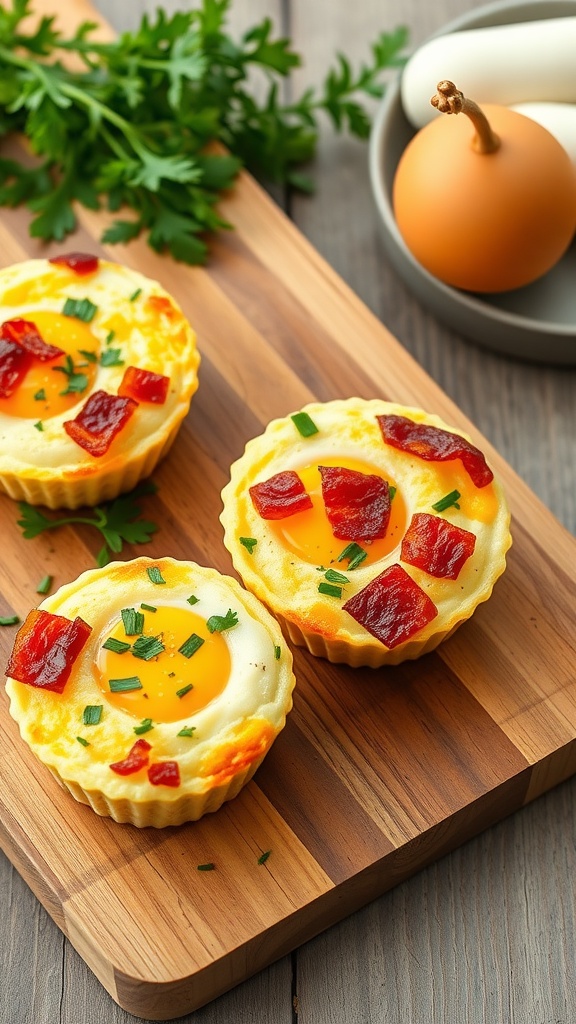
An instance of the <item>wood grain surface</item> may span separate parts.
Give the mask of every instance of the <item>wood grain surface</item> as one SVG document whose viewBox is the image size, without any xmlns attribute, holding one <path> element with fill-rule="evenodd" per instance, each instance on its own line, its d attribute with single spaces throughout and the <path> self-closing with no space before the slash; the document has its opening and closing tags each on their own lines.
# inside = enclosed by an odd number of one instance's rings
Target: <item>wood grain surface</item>
<svg viewBox="0 0 576 1024">
<path fill-rule="evenodd" d="M 203 356 L 201 386 L 176 447 L 155 478 L 161 487 L 150 511 L 163 527 L 146 553 L 192 557 L 230 571 L 218 521 L 219 493 L 231 461 L 268 419 L 296 408 L 309 399 L 371 393 L 423 404 L 475 433 L 505 480 L 515 518 L 510 567 L 491 600 L 438 654 L 385 674 L 337 669 L 297 651 L 298 690 L 294 713 L 256 780 L 235 803 L 197 825 L 152 835 L 102 821 L 64 796 L 27 755 L 3 709 L 1 784 L 2 841 L 9 857 L 113 998 L 146 1020 L 171 1018 L 217 995 L 388 888 L 394 891 L 189 1019 L 291 1021 L 296 1008 L 304 1021 L 560 1021 L 573 1020 L 573 906 L 561 895 L 574 867 L 572 781 L 403 885 L 401 880 L 575 772 L 574 542 L 528 485 L 574 528 L 574 375 L 494 358 L 451 336 L 415 306 L 377 259 L 362 151 L 327 138 L 320 154 L 318 198 L 291 202 L 293 216 L 403 342 L 400 346 L 248 177 L 225 205 L 237 231 L 219 240 L 208 272 L 169 265 L 138 245 L 111 254 L 168 284 L 197 327 Z M 124 1021 L 130 1019 L 92 981 L 68 943 L 59 949 L 59 937 L 6 865 L 7 911 L 1 928 L 9 983 L 2 986 L 2 1021 Z M 90 564 L 99 542 L 88 532 L 71 531 L 25 543 L 18 534 L 12 502 L 1 500 L 0 519 L 6 538 L 2 571 L 3 608 L 25 614 L 44 571 L 64 583 Z M 290 5 L 295 37 L 343 47 L 348 14 L 344 6 Z M 5 263 L 39 251 L 27 237 L 25 217 L 19 213 L 2 216 L 2 251 Z M 376 10 L 360 6 L 351 44 L 374 35 Z M 83 218 L 78 244 L 93 247 L 101 225 L 93 215 Z M 183 503 L 180 480 L 182 464 L 195 468 Z M 189 867 L 213 858 L 218 871 L 200 876 Z M 409 348 L 444 388 L 443 392 L 408 354 Z M 399 8 L 388 5 L 385 22 L 401 21 Z M 542 943 L 555 943 L 558 957 L 542 956 Z M 257 865 L 259 853 L 272 848 L 267 865 Z M 359 179 L 366 193 L 355 205 Z"/>
</svg>

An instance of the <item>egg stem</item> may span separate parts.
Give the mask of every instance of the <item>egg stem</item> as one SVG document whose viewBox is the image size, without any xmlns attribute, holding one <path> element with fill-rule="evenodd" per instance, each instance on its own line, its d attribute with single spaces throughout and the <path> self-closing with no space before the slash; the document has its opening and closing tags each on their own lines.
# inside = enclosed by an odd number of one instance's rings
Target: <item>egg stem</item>
<svg viewBox="0 0 576 1024">
<path fill-rule="evenodd" d="M 468 116 L 475 129 L 475 134 L 472 140 L 472 145 L 475 151 L 481 154 L 490 154 L 496 152 L 500 146 L 500 139 L 492 129 L 486 116 L 477 104 L 463 95 L 451 81 L 445 80 L 438 83 L 436 92 L 429 102 L 442 113 L 451 114 L 463 113 Z"/>
</svg>

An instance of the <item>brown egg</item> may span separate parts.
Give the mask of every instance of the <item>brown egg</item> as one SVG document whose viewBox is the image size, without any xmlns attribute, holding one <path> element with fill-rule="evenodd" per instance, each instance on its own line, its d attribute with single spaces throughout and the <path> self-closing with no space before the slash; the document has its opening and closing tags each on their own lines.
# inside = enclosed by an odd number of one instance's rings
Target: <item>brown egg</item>
<svg viewBox="0 0 576 1024">
<path fill-rule="evenodd" d="M 576 173 L 565 150 L 551 134 L 534 121 L 503 106 L 487 105 L 481 109 L 463 97 L 450 82 L 441 82 L 432 103 L 446 113 L 460 113 L 465 116 L 436 118 L 414 136 L 399 161 L 393 188 L 393 206 L 399 230 L 411 253 L 430 273 L 451 286 L 475 292 L 500 292 L 524 286 L 542 276 L 558 261 L 569 246 L 576 229 Z"/>
</svg>

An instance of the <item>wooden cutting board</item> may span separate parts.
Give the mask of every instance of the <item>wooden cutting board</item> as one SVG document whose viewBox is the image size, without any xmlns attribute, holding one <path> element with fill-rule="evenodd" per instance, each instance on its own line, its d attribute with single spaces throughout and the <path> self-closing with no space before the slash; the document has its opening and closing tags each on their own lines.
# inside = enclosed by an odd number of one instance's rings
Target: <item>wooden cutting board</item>
<svg viewBox="0 0 576 1024">
<path fill-rule="evenodd" d="M 199 1007 L 576 771 L 576 543 L 458 410 L 328 266 L 249 176 L 243 176 L 222 209 L 236 229 L 217 240 L 208 269 L 189 268 L 153 254 L 143 243 L 105 251 L 98 242 L 105 215 L 82 213 L 77 235 L 64 246 L 43 247 L 28 237 L 28 216 L 22 211 L 1 211 L 0 248 L 3 263 L 74 248 L 104 254 L 157 279 L 174 294 L 198 332 L 202 360 L 199 391 L 173 450 L 154 476 L 160 491 L 146 502 L 146 514 L 162 525 L 150 545 L 122 553 L 190 558 L 232 573 L 219 522 L 220 496 L 231 463 L 270 419 L 294 411 L 313 398 L 381 397 L 423 407 L 473 435 L 504 482 L 513 514 L 513 543 L 508 568 L 489 602 L 436 653 L 399 668 L 375 671 L 333 666 L 296 649 L 297 686 L 293 713 L 257 776 L 235 801 L 197 823 L 157 832 L 118 825 L 75 803 L 31 757 L 8 714 L 5 692 L 0 692 L 0 841 L 3 849 L 113 998 L 129 1012 L 147 1019 L 168 1019 Z M 25 614 L 39 601 L 35 587 L 46 572 L 58 587 L 92 565 L 101 540 L 91 529 L 68 527 L 28 542 L 19 534 L 16 503 L 2 496 L 0 506 L 3 555 L 0 567 L 0 614 Z M 58 0 L 59 17 L 69 25 L 95 12 L 76 0 Z M 12 644 L 14 629 L 0 629 L 3 666 Z M 215 871 L 198 872 L 197 865 L 212 861 Z"/>
</svg>

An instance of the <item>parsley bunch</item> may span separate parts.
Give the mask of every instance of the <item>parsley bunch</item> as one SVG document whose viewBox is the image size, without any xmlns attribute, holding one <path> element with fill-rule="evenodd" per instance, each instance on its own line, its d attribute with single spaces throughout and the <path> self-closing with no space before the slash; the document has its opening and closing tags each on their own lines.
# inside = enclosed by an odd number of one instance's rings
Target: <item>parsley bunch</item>
<svg viewBox="0 0 576 1024">
<path fill-rule="evenodd" d="M 23 19 L 32 14 L 31 0 L 15 0 L 0 7 L 0 134 L 23 132 L 38 160 L 35 166 L 0 158 L 0 205 L 27 204 L 34 214 L 30 229 L 33 236 L 61 241 L 75 226 L 74 201 L 94 210 L 102 206 L 122 214 L 102 235 L 106 243 L 126 242 L 145 232 L 152 248 L 188 263 L 202 263 L 207 255 L 206 234 L 227 225 L 215 209 L 220 192 L 230 187 L 243 164 L 262 180 L 309 189 L 311 183 L 297 168 L 313 156 L 318 136 L 318 116 L 323 110 L 337 128 L 366 138 L 370 119 L 357 97 L 378 97 L 383 93 L 382 70 L 402 63 L 401 53 L 407 41 L 405 28 L 382 34 L 372 46 L 370 61 L 355 72 L 342 54 L 319 90 L 308 89 L 296 102 L 282 104 L 279 85 L 300 60 L 285 38 L 273 39 L 270 19 L 264 19 L 236 42 L 226 33 L 225 22 L 230 0 L 203 0 L 199 9 L 168 15 L 160 9 L 152 20 L 144 16 L 138 29 L 106 44 L 91 40 L 94 25 L 86 22 L 69 38 L 54 29 L 54 18 L 42 17 L 32 31 L 26 31 Z M 269 81 L 267 95 L 259 103 L 248 80 L 253 66 L 263 69 Z M 80 58 L 80 71 L 66 68 L 66 54 Z"/>
</svg>

